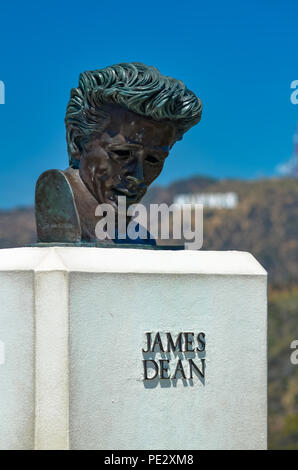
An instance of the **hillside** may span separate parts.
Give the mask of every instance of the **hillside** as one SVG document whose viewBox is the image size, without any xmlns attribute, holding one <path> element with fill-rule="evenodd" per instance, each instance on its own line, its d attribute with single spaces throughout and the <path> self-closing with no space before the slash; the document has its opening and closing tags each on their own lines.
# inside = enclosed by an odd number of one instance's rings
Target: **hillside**
<svg viewBox="0 0 298 470">
<path fill-rule="evenodd" d="M 147 193 L 145 200 L 146 204 L 164 202 L 171 204 L 175 195 L 183 193 L 194 192 L 215 193 L 236 192 L 239 197 L 239 204 L 236 209 L 204 210 L 204 237 L 203 250 L 238 250 L 251 252 L 268 271 L 271 285 L 280 287 L 298 283 L 298 180 L 283 179 L 252 181 L 226 180 L 218 181 L 200 177 L 174 183 L 167 188 L 155 188 Z"/>
<path fill-rule="evenodd" d="M 34 212 L 33 208 L 21 208 L 8 211 L 0 211 L 0 248 L 6 248 L 23 246 L 36 242 L 36 233 Z"/>
<path fill-rule="evenodd" d="M 268 307 L 269 319 L 269 347 L 268 356 L 269 360 L 268 379 L 269 413 L 269 444 L 271 449 L 294 449 L 298 450 L 298 365 L 291 364 L 290 359 L 291 350 L 290 345 L 293 340 L 298 339 L 298 286 L 286 289 L 269 291 L 269 303 Z"/>
</svg>

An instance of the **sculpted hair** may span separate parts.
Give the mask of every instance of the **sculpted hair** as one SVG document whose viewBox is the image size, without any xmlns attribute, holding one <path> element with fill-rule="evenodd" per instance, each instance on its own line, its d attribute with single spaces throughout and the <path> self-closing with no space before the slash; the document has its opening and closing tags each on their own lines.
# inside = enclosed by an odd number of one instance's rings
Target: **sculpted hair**
<svg viewBox="0 0 298 470">
<path fill-rule="evenodd" d="M 67 107 L 65 120 L 67 135 L 68 152 L 71 160 L 74 153 L 79 151 L 81 139 L 94 133 L 103 132 L 109 121 L 109 117 L 101 107 L 105 104 L 118 104 L 137 114 L 157 120 L 168 120 L 175 121 L 178 133 L 177 140 L 181 139 L 184 133 L 200 121 L 202 110 L 202 104 L 199 98 L 185 86 L 183 82 L 163 75 L 154 67 L 145 65 L 141 63 L 122 63 L 99 70 L 85 72 L 80 75 L 78 87 L 71 90 L 71 97 Z"/>
</svg>

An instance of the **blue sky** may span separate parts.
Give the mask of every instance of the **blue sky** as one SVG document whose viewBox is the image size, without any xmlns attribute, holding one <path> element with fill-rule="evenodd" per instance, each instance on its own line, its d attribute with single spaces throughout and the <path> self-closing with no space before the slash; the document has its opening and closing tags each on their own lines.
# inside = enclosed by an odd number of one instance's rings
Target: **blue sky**
<svg viewBox="0 0 298 470">
<path fill-rule="evenodd" d="M 298 117 L 298 106 L 290 102 L 290 83 L 298 78 L 298 1 L 215 1 L 211 2 L 193 1 L 122 1 L 106 2 L 90 0 L 86 2 L 54 0 L 50 2 L 0 2 L 0 78 L 6 85 L 6 104 L 0 106 L 0 150 L 1 164 L 0 209 L 33 204 L 35 182 L 41 172 L 51 168 L 66 169 L 67 163 L 64 124 L 64 115 L 71 88 L 77 85 L 79 73 L 121 62 L 137 61 L 157 66 L 162 73 L 181 79 L 203 99 L 204 107 L 201 123 L 186 134 L 181 142 L 177 143 L 157 183 L 166 184 L 176 179 L 200 174 L 223 178 L 256 178 L 273 176 L 277 165 L 292 155 L 292 137 Z"/>
</svg>

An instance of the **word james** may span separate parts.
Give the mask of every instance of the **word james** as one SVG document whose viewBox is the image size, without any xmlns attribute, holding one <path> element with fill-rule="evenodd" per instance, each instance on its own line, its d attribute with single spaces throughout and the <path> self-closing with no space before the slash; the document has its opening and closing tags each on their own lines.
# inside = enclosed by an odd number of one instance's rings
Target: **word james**
<svg viewBox="0 0 298 470">
<path fill-rule="evenodd" d="M 175 363 L 174 368 L 170 366 L 171 360 L 163 358 L 158 360 L 152 359 L 147 359 L 143 360 L 144 372 L 144 380 L 146 381 L 158 378 L 162 380 L 167 379 L 193 379 L 193 373 L 203 379 L 205 376 L 205 358 L 200 357 L 205 351 L 206 342 L 205 341 L 205 333 L 201 332 L 197 334 L 193 332 L 180 332 L 174 341 L 171 332 L 164 332 L 162 341 L 161 333 L 156 333 L 146 332 L 146 348 L 142 349 L 143 355 L 159 353 L 163 355 L 167 353 L 184 353 L 185 357 L 184 366 L 182 359 L 178 359 Z M 192 358 L 189 358 L 191 352 L 194 358 L 198 354 L 198 359 L 201 363 L 199 367 Z M 149 376 L 149 366 L 153 370 Z"/>
</svg>

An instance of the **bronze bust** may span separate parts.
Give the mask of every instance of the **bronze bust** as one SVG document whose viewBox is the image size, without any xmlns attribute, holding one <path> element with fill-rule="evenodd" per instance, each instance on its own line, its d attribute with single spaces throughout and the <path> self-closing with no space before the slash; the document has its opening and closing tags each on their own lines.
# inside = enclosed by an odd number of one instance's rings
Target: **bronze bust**
<svg viewBox="0 0 298 470">
<path fill-rule="evenodd" d="M 180 81 L 161 75 L 156 68 L 139 63 L 124 63 L 104 68 L 100 70 L 88 71 L 80 75 L 79 87 L 72 89 L 65 120 L 69 158 L 69 167 L 65 171 L 49 170 L 42 174 L 37 182 L 35 206 L 38 238 L 39 242 L 79 243 L 80 242 L 96 242 L 95 227 L 98 219 L 95 215 L 96 207 L 102 203 L 111 204 L 117 212 L 117 196 L 126 196 L 127 207 L 140 201 L 146 192 L 148 187 L 159 175 L 170 150 L 176 141 L 182 139 L 184 133 L 200 121 L 202 109 L 202 104 L 199 98 Z"/>
</svg>

